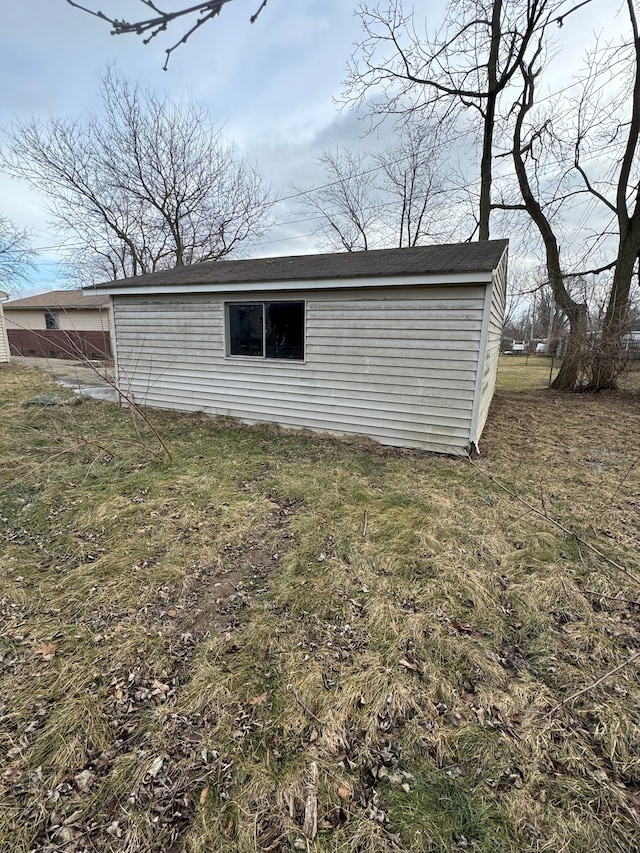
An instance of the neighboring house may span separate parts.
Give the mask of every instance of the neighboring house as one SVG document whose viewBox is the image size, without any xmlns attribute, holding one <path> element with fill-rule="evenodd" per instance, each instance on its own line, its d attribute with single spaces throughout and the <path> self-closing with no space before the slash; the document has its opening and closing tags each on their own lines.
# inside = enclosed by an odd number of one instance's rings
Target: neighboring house
<svg viewBox="0 0 640 853">
<path fill-rule="evenodd" d="M 110 358 L 112 351 L 110 340 L 109 298 L 103 294 L 88 296 L 81 290 L 59 290 L 4 302 L 5 317 L 10 348 L 13 355 L 40 356 L 59 358 Z"/>
<path fill-rule="evenodd" d="M 117 378 L 121 387 L 142 405 L 236 417 L 247 423 L 266 422 L 333 433 L 367 435 L 382 443 L 461 455 L 478 444 L 494 389 L 502 325 L 507 269 L 507 240 L 428 247 L 204 263 L 98 285 L 98 292 L 111 294 Z"/>
<path fill-rule="evenodd" d="M 3 304 L 3 300 L 7 299 L 8 295 L 4 291 L 0 291 L 0 363 L 6 363 L 10 361 L 10 352 L 8 339 L 6 329 L 6 324 L 4 316 Z"/>
</svg>

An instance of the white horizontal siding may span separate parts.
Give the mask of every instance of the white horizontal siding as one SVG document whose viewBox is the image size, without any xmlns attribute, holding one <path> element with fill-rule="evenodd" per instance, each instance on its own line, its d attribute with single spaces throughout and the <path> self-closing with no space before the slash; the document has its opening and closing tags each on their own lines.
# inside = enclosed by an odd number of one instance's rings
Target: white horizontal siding
<svg viewBox="0 0 640 853">
<path fill-rule="evenodd" d="M 423 398 L 417 397 L 396 404 L 392 413 L 385 410 L 384 404 L 389 397 L 380 395 L 375 401 L 362 390 L 359 397 L 349 393 L 311 393 L 291 388 L 286 390 L 280 388 L 277 398 L 270 388 L 247 388 L 245 384 L 239 382 L 234 385 L 225 385 L 224 401 L 230 410 L 220 413 L 231 414 L 244 404 L 250 396 L 252 409 L 256 414 L 265 415 L 270 410 L 285 410 L 296 413 L 313 411 L 328 404 L 334 410 L 339 409 L 344 416 L 360 418 L 373 422 L 393 420 L 401 416 L 404 423 L 423 424 L 425 404 Z M 468 414 L 465 408 L 451 408 L 444 399 L 429 402 L 429 422 L 445 430 L 450 426 L 468 432 Z M 177 384 L 175 376 L 165 373 L 163 378 L 173 380 L 170 387 L 163 389 L 163 397 L 177 403 L 183 398 L 200 404 L 202 391 L 200 384 L 187 383 L 179 379 L 179 390 L 171 391 Z M 146 391 L 151 393 L 154 384 L 147 384 Z"/>
<path fill-rule="evenodd" d="M 0 363 L 5 363 L 10 361 L 10 353 L 8 339 L 6 330 L 6 326 L 2 304 L 0 302 Z"/>
<path fill-rule="evenodd" d="M 109 318 L 107 309 L 71 309 L 67 311 L 60 309 L 51 312 L 58 315 L 60 329 L 68 331 L 100 331 L 105 332 L 109 331 Z M 20 309 L 7 309 L 5 313 L 7 329 L 23 329 L 40 331 L 46 330 L 45 309 L 24 310 Z"/>
<path fill-rule="evenodd" d="M 109 319 L 108 310 L 94 309 L 75 309 L 67 311 L 59 311 L 58 313 L 61 329 L 71 331 L 94 331 L 109 332 Z"/>
<path fill-rule="evenodd" d="M 346 434 L 366 434 L 384 443 L 452 453 L 463 453 L 469 442 L 485 286 L 389 288 L 357 293 L 350 291 L 296 294 L 307 302 L 305 362 L 225 356 L 224 300 L 217 296 L 113 296 L 119 382 L 141 403 L 152 406 L 233 416 L 250 423 L 267 422 Z M 241 294 L 242 301 L 255 299 L 255 294 Z"/>
<path fill-rule="evenodd" d="M 5 319 L 7 329 L 25 329 L 44 330 L 45 328 L 44 310 L 33 311 L 29 311 L 14 309 L 5 309 Z"/>
<path fill-rule="evenodd" d="M 473 440 L 477 443 L 482 433 L 488 416 L 489 408 L 495 390 L 506 297 L 507 271 L 507 252 L 505 251 L 500 262 L 493 275 L 489 313 L 487 320 L 488 324 L 484 362 L 482 366 L 482 382 L 479 400 L 478 417 Z"/>
<path fill-rule="evenodd" d="M 459 409 L 466 411 L 473 396 L 472 382 L 468 388 L 461 387 L 457 389 L 455 398 L 451 397 L 446 377 L 440 377 L 438 387 L 422 378 L 418 380 L 408 376 L 387 376 L 380 374 L 375 376 L 376 389 L 365 383 L 360 387 L 354 387 L 353 374 L 334 372 L 319 373 L 316 377 L 310 372 L 305 374 L 304 391 L 311 393 L 319 387 L 326 395 L 327 377 L 330 377 L 330 387 L 337 396 L 347 396 L 354 399 L 363 399 L 371 402 L 384 404 L 389 398 L 389 386 L 395 387 L 402 382 L 404 390 L 403 395 L 409 403 L 414 397 L 421 401 L 428 401 L 430 408 Z M 210 372 L 211 381 L 225 384 L 230 390 L 240 385 L 247 394 L 267 391 L 271 394 L 277 393 L 283 386 L 290 387 L 298 384 L 299 376 L 283 373 L 279 376 L 251 377 L 238 377 L 237 365 L 232 371 L 214 370 Z M 201 389 L 202 369 L 186 368 L 178 363 L 167 365 L 160 374 L 157 370 L 157 359 L 140 358 L 135 361 L 135 369 L 137 373 L 145 371 L 148 376 L 154 375 L 157 382 L 162 377 L 170 376 L 173 383 L 179 383 L 181 387 Z"/>
<path fill-rule="evenodd" d="M 368 364 L 362 372 L 384 390 L 386 385 L 396 386 L 402 385 L 407 393 L 412 389 L 424 396 L 430 393 L 451 395 L 452 379 L 456 384 L 456 398 L 463 398 L 467 393 L 472 397 L 475 383 L 468 370 L 452 368 L 449 362 L 440 359 L 436 360 L 421 359 L 417 366 L 377 359 L 381 364 Z M 274 375 L 265 370 L 255 379 L 261 384 L 273 382 L 277 388 L 281 383 L 291 384 L 299 382 L 302 373 L 307 386 L 321 385 L 325 387 L 328 377 L 332 388 L 336 383 L 345 382 L 349 388 L 354 388 L 353 371 L 338 362 L 319 369 L 313 369 L 309 363 L 284 362 Z M 158 371 L 158 365 L 163 361 L 162 373 L 172 370 L 200 380 L 202 376 L 202 365 L 177 354 L 167 356 L 161 345 L 157 344 L 136 357 L 133 365 L 146 368 L 149 375 Z M 250 381 L 254 374 L 240 372 L 241 366 L 247 364 L 247 359 L 229 358 L 224 364 L 215 366 L 215 371 L 224 382 L 241 375 L 242 381 Z M 132 348 L 137 346 L 135 339 L 129 338 L 128 343 Z M 269 366 L 275 362 L 266 362 Z M 124 343 L 127 339 L 119 338 Z"/>
</svg>

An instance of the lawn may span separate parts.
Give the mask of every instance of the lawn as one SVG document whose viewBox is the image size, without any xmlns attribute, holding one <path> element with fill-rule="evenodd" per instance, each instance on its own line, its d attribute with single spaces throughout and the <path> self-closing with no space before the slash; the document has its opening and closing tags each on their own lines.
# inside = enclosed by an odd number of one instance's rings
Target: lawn
<svg viewBox="0 0 640 853">
<path fill-rule="evenodd" d="M 540 389 L 549 387 L 550 383 L 557 374 L 561 365 L 561 361 L 557 359 L 553 360 L 543 356 L 501 355 L 499 360 L 498 377 L 497 382 L 499 389 L 507 391 L 516 391 Z"/>
<path fill-rule="evenodd" d="M 557 375 L 562 363 L 560 359 L 534 355 L 500 355 L 497 379 L 498 390 L 515 391 L 534 390 L 548 388 Z M 629 368 L 619 378 L 620 387 L 626 391 L 635 392 L 640 391 L 640 359 L 629 362 Z"/>
<path fill-rule="evenodd" d="M 0 794 L 1 851 L 143 851 L 199 853 L 206 851 L 483 851 L 640 851 L 640 686 L 637 654 L 640 647 L 640 460 L 637 441 L 640 400 L 631 396 L 561 396 L 545 391 L 501 392 L 492 406 L 479 457 L 472 462 L 384 448 L 365 440 L 345 440 L 167 412 L 149 412 L 172 460 L 142 420 L 110 403 L 86 400 L 80 405 L 24 407 L 23 402 L 56 389 L 41 373 L 11 365 L 0 370 Z"/>
</svg>

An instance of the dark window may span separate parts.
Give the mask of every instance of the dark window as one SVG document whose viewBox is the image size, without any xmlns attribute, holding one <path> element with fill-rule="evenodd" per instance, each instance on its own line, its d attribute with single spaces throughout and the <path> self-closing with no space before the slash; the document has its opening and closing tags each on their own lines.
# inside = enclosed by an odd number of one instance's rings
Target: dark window
<svg viewBox="0 0 640 853">
<path fill-rule="evenodd" d="M 229 314 L 229 323 L 230 343 L 229 354 L 234 355 L 263 356 L 263 304 L 234 304 L 228 306 Z"/>
<path fill-rule="evenodd" d="M 266 318 L 265 349 L 266 358 L 283 358 L 300 360 L 304 359 L 304 303 L 275 302 L 277 303 L 265 303 Z"/>
<path fill-rule="evenodd" d="M 59 317 L 58 313 L 52 312 L 45 312 L 45 328 L 48 330 L 56 330 L 60 329 Z"/>
<path fill-rule="evenodd" d="M 229 355 L 241 355 L 298 360 L 304 360 L 304 302 L 266 302 L 264 303 L 241 303 L 228 305 Z"/>
</svg>

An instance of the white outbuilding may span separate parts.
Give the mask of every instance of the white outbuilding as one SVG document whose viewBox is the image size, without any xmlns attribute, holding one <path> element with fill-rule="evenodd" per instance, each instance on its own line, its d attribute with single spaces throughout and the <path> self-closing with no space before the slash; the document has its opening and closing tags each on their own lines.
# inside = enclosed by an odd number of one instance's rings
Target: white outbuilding
<svg viewBox="0 0 640 853">
<path fill-rule="evenodd" d="M 203 263 L 103 284 L 87 290 L 111 295 L 117 382 L 140 405 L 236 417 L 246 423 L 272 422 L 285 426 L 333 433 L 366 435 L 382 443 L 458 455 L 477 447 L 494 391 L 504 307 L 507 267 L 507 240 L 386 250 Z"/>
<path fill-rule="evenodd" d="M 1 290 L 0 291 L 0 363 L 8 363 L 10 360 L 10 354 L 9 345 L 6 328 L 6 323 L 4 315 L 3 302 L 8 298 L 8 294 Z"/>
</svg>

